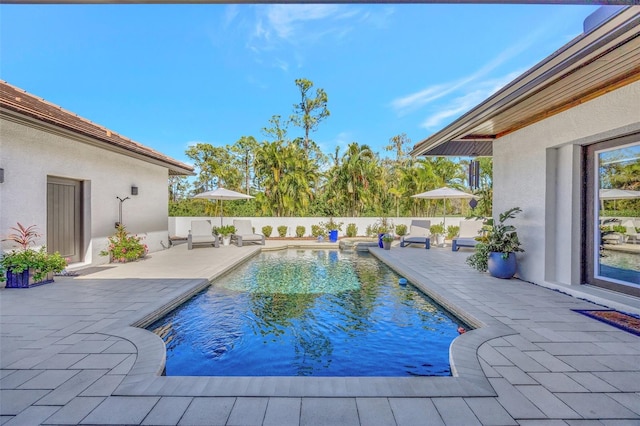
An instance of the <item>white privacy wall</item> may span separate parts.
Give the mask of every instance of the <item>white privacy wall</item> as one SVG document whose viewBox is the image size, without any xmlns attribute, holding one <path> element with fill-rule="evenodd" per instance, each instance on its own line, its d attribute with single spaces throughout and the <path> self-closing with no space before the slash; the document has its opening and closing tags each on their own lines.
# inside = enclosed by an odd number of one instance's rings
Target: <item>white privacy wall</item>
<svg viewBox="0 0 640 426">
<path fill-rule="evenodd" d="M 631 133 L 640 130 L 640 82 L 636 82 L 606 94 L 496 140 L 493 147 L 494 165 L 494 216 L 512 207 L 519 206 L 524 211 L 513 223 L 518 227 L 519 235 L 526 252 L 519 254 L 518 274 L 523 279 L 534 282 L 567 285 L 580 285 L 581 242 L 580 228 L 581 216 L 581 146 L 590 144 Z"/>
<path fill-rule="evenodd" d="M 114 231 L 114 225 L 118 218 L 118 197 L 130 197 L 123 205 L 123 222 L 130 232 L 142 234 L 151 251 L 162 250 L 161 240 L 166 244 L 168 240 L 167 217 L 168 213 L 167 192 L 168 169 L 75 140 L 68 137 L 3 119 L 0 123 L 0 167 L 5 170 L 5 182 L 0 184 L 0 234 L 4 235 L 9 232 L 8 228 L 19 222 L 25 225 L 36 224 L 43 234 L 46 230 L 47 175 L 83 181 L 84 201 L 84 215 L 85 263 L 99 264 L 108 262 L 108 258 L 99 256 L 99 252 L 106 247 L 107 239 Z M 132 185 L 139 187 L 139 196 L 130 195 Z M 10 243 L 3 242 L 2 249 L 10 248 Z M 44 244 L 47 238 L 43 235 L 40 243 Z"/>
</svg>

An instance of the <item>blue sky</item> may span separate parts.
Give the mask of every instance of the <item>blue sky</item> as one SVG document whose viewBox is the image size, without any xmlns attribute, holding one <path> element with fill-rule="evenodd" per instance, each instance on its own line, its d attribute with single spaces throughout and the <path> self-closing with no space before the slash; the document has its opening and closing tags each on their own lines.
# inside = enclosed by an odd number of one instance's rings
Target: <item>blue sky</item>
<svg viewBox="0 0 640 426">
<path fill-rule="evenodd" d="M 185 162 L 184 150 L 192 143 L 232 144 L 243 135 L 265 140 L 262 130 L 273 115 L 289 116 L 300 95 L 293 80 L 306 77 L 328 93 L 331 115 L 312 136 L 326 154 L 351 142 L 366 143 L 381 153 L 391 137 L 405 132 L 414 144 L 445 126 L 498 89 L 581 33 L 584 18 L 596 10 L 596 6 L 550 5 L 370 4 L 226 5 L 0 5 L 0 78 L 107 128 Z M 290 137 L 302 136 L 300 129 L 290 128 Z"/>
</svg>

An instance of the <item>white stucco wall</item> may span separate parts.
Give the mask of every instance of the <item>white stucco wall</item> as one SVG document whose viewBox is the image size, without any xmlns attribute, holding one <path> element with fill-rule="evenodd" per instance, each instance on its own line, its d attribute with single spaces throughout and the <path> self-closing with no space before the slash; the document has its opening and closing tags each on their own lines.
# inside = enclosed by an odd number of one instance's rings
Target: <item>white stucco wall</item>
<svg viewBox="0 0 640 426">
<path fill-rule="evenodd" d="M 282 226 L 287 226 L 287 237 L 295 237 L 296 226 L 305 226 L 305 236 L 311 236 L 312 229 L 312 225 L 317 225 L 321 222 L 328 222 L 330 217 L 235 217 L 229 218 L 225 217 L 223 220 L 223 225 L 232 225 L 234 219 L 245 219 L 250 220 L 256 232 L 260 234 L 263 226 L 272 226 L 273 229 L 271 237 L 278 237 L 277 227 Z M 210 220 L 213 226 L 220 226 L 220 217 L 169 217 L 169 231 L 171 236 L 178 236 L 187 237 L 192 220 Z M 374 225 L 379 218 L 373 217 L 334 217 L 333 220 L 338 223 L 342 222 L 344 224 L 338 234 L 341 237 L 346 235 L 346 229 L 348 224 L 355 223 L 357 228 L 357 236 L 365 236 L 367 226 Z M 438 224 L 443 222 L 443 216 L 438 217 L 393 217 L 389 218 L 394 225 L 398 225 L 403 224 L 407 226 L 408 233 L 412 219 L 425 220 L 430 220 L 432 224 Z M 446 217 L 446 226 L 458 226 L 463 217 Z"/>
<path fill-rule="evenodd" d="M 99 252 L 106 246 L 107 237 L 114 233 L 114 225 L 118 218 L 119 203 L 116 197 L 131 197 L 123 203 L 123 222 L 131 233 L 143 234 L 151 252 L 162 249 L 160 241 L 168 242 L 167 216 L 168 212 L 167 193 L 168 169 L 120 154 L 112 152 L 56 134 L 2 119 L 0 123 L 0 168 L 4 168 L 5 182 L 0 184 L 0 234 L 4 235 L 18 222 L 27 225 L 35 224 L 44 235 L 46 231 L 47 217 L 46 205 L 47 193 L 47 175 L 83 181 L 84 193 L 84 215 L 85 263 L 99 264 L 108 262 L 108 258 L 99 256 Z M 139 196 L 130 195 L 132 185 L 139 187 Z M 4 242 L 1 247 L 8 250 L 11 246 L 10 242 Z M 44 244 L 47 238 L 43 235 L 39 243 Z"/>
<path fill-rule="evenodd" d="M 518 273 L 521 278 L 536 283 L 568 286 L 580 284 L 581 243 L 580 234 L 582 184 L 581 179 L 581 146 L 628 134 L 640 130 L 640 82 L 635 82 L 498 139 L 494 143 L 494 216 L 514 206 L 522 207 L 523 213 L 513 222 L 517 227 L 526 252 L 519 255 Z"/>
</svg>

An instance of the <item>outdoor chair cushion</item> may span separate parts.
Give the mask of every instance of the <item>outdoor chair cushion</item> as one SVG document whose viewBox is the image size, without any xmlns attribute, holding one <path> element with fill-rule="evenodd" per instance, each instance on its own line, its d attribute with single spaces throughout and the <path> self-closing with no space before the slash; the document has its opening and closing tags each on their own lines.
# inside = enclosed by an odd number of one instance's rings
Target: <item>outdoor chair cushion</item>
<svg viewBox="0 0 640 426">
<path fill-rule="evenodd" d="M 235 233 L 232 237 L 238 247 L 242 247 L 244 242 L 255 242 L 264 245 L 265 243 L 265 239 L 264 235 L 254 233 L 251 221 L 249 220 L 241 220 L 237 219 L 233 222 L 236 229 Z"/>
<path fill-rule="evenodd" d="M 188 246 L 188 250 L 192 249 L 194 244 L 205 245 L 203 244 L 212 245 L 215 247 L 219 247 L 219 240 L 218 236 L 212 234 L 212 226 L 210 220 L 196 220 L 191 222 L 191 227 L 187 240 Z"/>
<path fill-rule="evenodd" d="M 425 244 L 425 250 L 430 248 L 430 220 L 412 220 L 410 227 L 410 231 L 408 235 L 401 237 L 400 246 L 404 247 L 410 244 Z"/>
<path fill-rule="evenodd" d="M 479 243 L 475 238 L 479 236 L 483 225 L 483 220 L 462 220 L 459 225 L 460 227 L 458 236 L 453 238 L 452 243 L 452 251 L 458 251 L 460 247 L 474 247 Z"/>
</svg>

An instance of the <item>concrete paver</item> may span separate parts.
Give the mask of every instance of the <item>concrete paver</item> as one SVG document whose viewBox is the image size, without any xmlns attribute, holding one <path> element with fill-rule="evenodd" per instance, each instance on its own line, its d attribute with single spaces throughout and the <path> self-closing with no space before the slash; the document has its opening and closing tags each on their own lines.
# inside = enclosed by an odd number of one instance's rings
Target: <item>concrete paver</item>
<svg viewBox="0 0 640 426">
<path fill-rule="evenodd" d="M 160 377 L 165 347 L 156 335 L 132 327 L 171 309 L 236 264 L 256 254 L 263 247 L 257 246 L 194 249 L 178 246 L 138 262 L 113 267 L 79 278 L 59 277 L 54 284 L 26 290 L 0 289 L 0 424 L 195 424 L 334 425 L 499 424 L 574 425 L 640 424 L 640 338 L 578 314 L 571 309 L 597 309 L 601 306 L 517 280 L 498 280 L 472 270 L 464 264 L 465 253 L 435 248 L 430 250 L 394 247 L 391 251 L 374 250 L 376 255 L 444 306 L 477 328 L 455 339 L 450 352 L 457 377 L 407 378 L 242 378 Z M 629 312 L 640 312 L 640 300 L 625 298 Z M 611 306 L 619 307 L 622 299 L 618 296 Z M 282 243 L 268 242 L 268 249 Z M 330 247 L 310 242 L 311 247 Z M 602 304 L 602 293 L 595 297 Z"/>
</svg>

